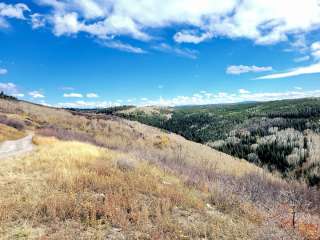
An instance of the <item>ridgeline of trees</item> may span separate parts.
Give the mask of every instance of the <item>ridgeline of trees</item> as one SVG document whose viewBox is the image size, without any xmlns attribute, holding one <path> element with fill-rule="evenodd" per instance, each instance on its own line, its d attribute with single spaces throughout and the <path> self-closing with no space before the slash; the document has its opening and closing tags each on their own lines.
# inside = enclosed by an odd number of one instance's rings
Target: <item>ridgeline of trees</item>
<svg viewBox="0 0 320 240">
<path fill-rule="evenodd" d="M 17 100 L 17 98 L 12 96 L 6 95 L 2 90 L 0 93 L 0 99 L 13 100 Z"/>
</svg>

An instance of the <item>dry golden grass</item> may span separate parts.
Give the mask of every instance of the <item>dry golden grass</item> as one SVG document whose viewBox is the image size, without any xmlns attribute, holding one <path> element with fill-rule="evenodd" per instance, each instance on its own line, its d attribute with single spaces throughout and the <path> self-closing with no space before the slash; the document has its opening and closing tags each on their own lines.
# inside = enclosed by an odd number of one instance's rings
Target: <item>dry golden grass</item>
<svg viewBox="0 0 320 240">
<path fill-rule="evenodd" d="M 185 186 L 181 179 L 145 162 L 140 162 L 130 155 L 96 147 L 88 144 L 73 142 L 64 142 L 51 138 L 36 137 L 34 141 L 38 146 L 37 151 L 32 154 L 19 159 L 3 161 L 0 167 L 0 239 L 80 239 L 105 239 L 106 235 L 115 237 L 123 235 L 130 239 L 198 239 L 202 237 L 226 239 L 250 239 L 253 233 L 254 225 L 261 220 L 248 220 L 247 213 L 238 214 L 232 210 L 227 214 L 223 214 L 213 208 L 207 209 L 206 205 L 207 193 Z M 118 168 L 117 161 L 125 158 L 136 162 L 135 168 L 126 170 Z"/>
<path fill-rule="evenodd" d="M 53 125 L 66 129 L 74 130 L 78 132 L 82 132 L 94 137 L 100 143 L 107 147 L 127 152 L 129 151 L 135 153 L 139 159 L 140 156 L 148 159 L 147 154 L 151 155 L 150 158 L 154 158 L 154 154 L 162 158 L 164 154 L 168 158 L 183 158 L 183 161 L 189 164 L 210 169 L 220 170 L 227 174 L 239 176 L 249 173 L 256 172 L 263 172 L 260 168 L 244 160 L 240 160 L 226 154 L 217 151 L 209 147 L 189 141 L 178 135 L 163 133 L 158 129 L 138 123 L 116 118 L 104 119 L 104 116 L 100 116 L 100 119 L 89 119 L 84 116 L 74 115 L 65 110 L 45 107 L 22 102 L 13 102 L 0 100 L 0 111 L 15 114 L 17 118 L 32 119 L 34 127 Z M 159 139 L 165 140 L 165 146 L 158 147 Z"/>
<path fill-rule="evenodd" d="M 11 140 L 16 140 L 21 138 L 27 135 L 23 132 L 17 130 L 11 127 L 4 125 L 0 123 L 0 143 L 4 141 Z"/>
</svg>

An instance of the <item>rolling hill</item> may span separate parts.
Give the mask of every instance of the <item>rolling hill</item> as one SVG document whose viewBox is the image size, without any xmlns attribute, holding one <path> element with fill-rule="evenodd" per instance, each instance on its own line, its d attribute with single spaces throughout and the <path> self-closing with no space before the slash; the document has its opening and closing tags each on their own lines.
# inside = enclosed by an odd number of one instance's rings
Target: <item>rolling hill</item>
<svg viewBox="0 0 320 240">
<path fill-rule="evenodd" d="M 215 150 L 208 146 L 190 141 L 179 135 L 112 115 L 88 111 L 83 112 L 52 108 L 14 100 L 0 100 L 0 123 L 4 131 L 0 133 L 0 140 L 17 139 L 29 133 L 33 133 L 34 151 L 26 155 L 0 160 L 0 239 L 7 239 L 253 239 L 320 239 L 320 220 L 319 191 L 295 180 L 284 180 L 277 175 L 246 161 Z M 174 119 L 175 110 L 158 110 L 167 120 Z M 148 111 L 149 115 L 154 116 L 154 111 Z"/>
<path fill-rule="evenodd" d="M 245 159 L 261 167 L 266 167 L 271 171 L 279 172 L 285 177 L 289 178 L 293 177 L 305 181 L 312 186 L 320 184 L 320 157 L 319 153 L 320 143 L 320 99 L 316 98 L 285 100 L 280 101 L 218 105 L 190 106 L 171 108 L 160 108 L 156 111 L 146 111 L 142 108 L 133 108 L 116 111 L 114 114 L 125 118 L 161 128 L 181 135 L 190 140 L 201 143 L 241 159 Z"/>
</svg>

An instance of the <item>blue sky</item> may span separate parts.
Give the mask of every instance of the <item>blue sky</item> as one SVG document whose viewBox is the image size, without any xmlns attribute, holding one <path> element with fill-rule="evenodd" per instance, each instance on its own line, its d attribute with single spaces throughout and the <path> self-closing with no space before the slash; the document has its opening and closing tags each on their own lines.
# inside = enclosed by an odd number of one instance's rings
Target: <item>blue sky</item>
<svg viewBox="0 0 320 240">
<path fill-rule="evenodd" d="M 126 104 L 145 105 L 176 105 L 221 103 L 245 101 L 260 101 L 290 98 L 320 96 L 320 7 L 316 0 L 284 0 L 280 2 L 275 0 L 246 0 L 242 1 L 232 0 L 219 1 L 215 0 L 173 0 L 169 1 L 139 0 L 67 0 L 14 0 L 0 2 L 0 90 L 29 101 L 61 107 L 103 107 Z"/>
</svg>

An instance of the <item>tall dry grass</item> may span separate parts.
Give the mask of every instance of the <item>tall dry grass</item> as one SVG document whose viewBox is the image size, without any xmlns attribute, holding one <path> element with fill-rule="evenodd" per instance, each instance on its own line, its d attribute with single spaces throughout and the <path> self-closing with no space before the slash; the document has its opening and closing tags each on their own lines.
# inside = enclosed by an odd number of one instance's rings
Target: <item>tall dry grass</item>
<svg viewBox="0 0 320 240">
<path fill-rule="evenodd" d="M 63 142 L 50 138 L 35 138 L 34 142 L 39 145 L 37 151 L 30 155 L 14 161 L 6 160 L 0 167 L 0 233 L 1 239 L 9 239 L 18 238 L 22 236 L 26 239 L 93 239 L 104 239 L 108 236 L 117 238 L 122 235 L 130 239 L 198 239 L 202 238 L 215 239 L 252 239 L 255 225 L 262 220 L 248 218 L 249 211 L 239 214 L 231 209 L 228 214 L 222 214 L 213 208 L 207 209 L 206 204 L 206 194 L 195 189 L 185 186 L 181 179 L 145 162 L 140 162 L 132 156 L 77 142 Z M 124 158 L 135 162 L 134 167 L 126 168 L 119 167 L 118 161 L 123 161 Z"/>
<path fill-rule="evenodd" d="M 16 140 L 21 138 L 25 136 L 25 133 L 9 126 L 5 125 L 0 123 L 0 143 L 4 141 L 11 140 Z"/>
</svg>

